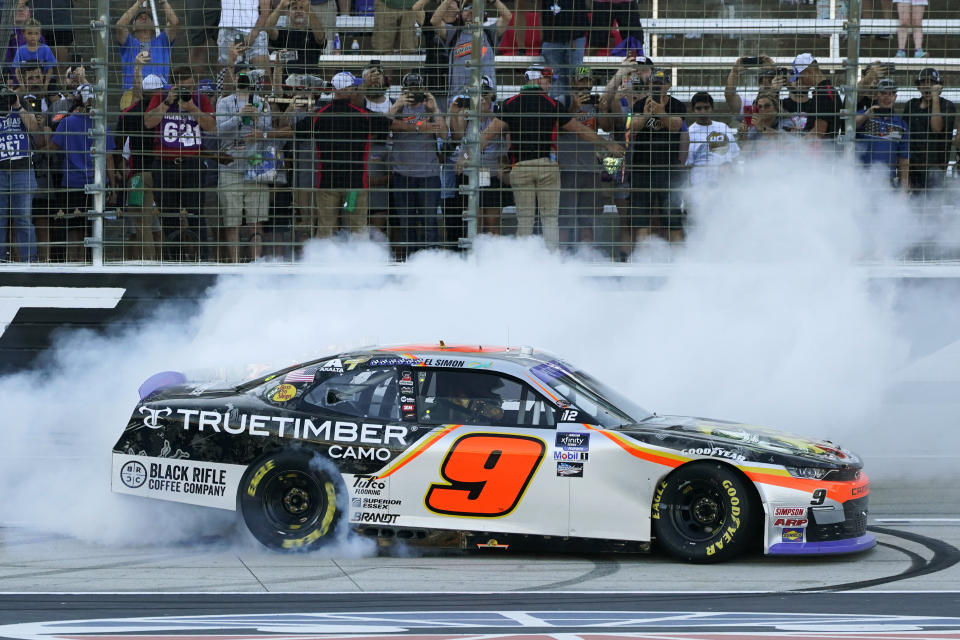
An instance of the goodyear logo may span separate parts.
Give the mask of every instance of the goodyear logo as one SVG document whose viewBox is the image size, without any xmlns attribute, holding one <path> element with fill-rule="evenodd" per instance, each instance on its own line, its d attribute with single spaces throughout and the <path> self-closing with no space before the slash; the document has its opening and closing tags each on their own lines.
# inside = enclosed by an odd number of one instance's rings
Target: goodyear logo
<svg viewBox="0 0 960 640">
<path fill-rule="evenodd" d="M 803 538 L 803 529 L 797 528 L 786 528 L 782 530 L 782 542 L 802 542 Z"/>
</svg>

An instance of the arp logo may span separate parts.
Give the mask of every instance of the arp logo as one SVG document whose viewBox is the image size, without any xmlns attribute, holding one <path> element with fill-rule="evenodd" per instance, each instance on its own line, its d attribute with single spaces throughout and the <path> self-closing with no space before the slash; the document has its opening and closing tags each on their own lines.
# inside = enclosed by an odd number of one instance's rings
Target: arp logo
<svg viewBox="0 0 960 640">
<path fill-rule="evenodd" d="M 807 525 L 807 519 L 803 518 L 779 518 L 775 521 L 774 526 L 781 527 L 801 527 Z"/>
</svg>

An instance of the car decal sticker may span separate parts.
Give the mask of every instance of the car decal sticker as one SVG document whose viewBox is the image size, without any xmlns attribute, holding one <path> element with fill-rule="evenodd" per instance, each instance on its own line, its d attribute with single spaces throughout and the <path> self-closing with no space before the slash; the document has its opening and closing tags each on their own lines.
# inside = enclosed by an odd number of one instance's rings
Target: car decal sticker
<svg viewBox="0 0 960 640">
<path fill-rule="evenodd" d="M 635 442 L 620 434 L 588 425 L 584 425 L 590 430 L 598 432 L 612 441 L 633 456 L 650 462 L 675 468 L 686 462 L 689 462 L 692 458 L 683 456 L 660 450 L 641 447 Z"/>
<path fill-rule="evenodd" d="M 386 470 L 378 475 L 376 479 L 382 479 L 391 475 L 420 455 L 436 442 L 453 430 L 461 426 L 460 424 L 446 425 L 435 434 L 427 437 L 408 452 L 400 457 L 388 466 Z"/>
<path fill-rule="evenodd" d="M 762 469 L 762 473 L 748 469 L 743 469 L 747 476 L 754 482 L 803 491 L 811 492 L 818 489 L 825 489 L 829 498 L 840 503 L 869 495 L 869 479 L 863 472 L 858 480 L 836 482 L 792 477 L 784 469 L 781 476 L 779 470 Z"/>
</svg>

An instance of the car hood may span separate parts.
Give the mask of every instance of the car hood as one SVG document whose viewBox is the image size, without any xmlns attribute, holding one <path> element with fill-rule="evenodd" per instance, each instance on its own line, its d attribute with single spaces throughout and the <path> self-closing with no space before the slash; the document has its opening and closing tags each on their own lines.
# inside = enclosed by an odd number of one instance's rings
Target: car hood
<svg viewBox="0 0 960 640">
<path fill-rule="evenodd" d="M 860 459 L 853 453 L 829 441 L 813 439 L 773 429 L 721 420 L 682 416 L 654 416 L 642 422 L 622 429 L 627 433 L 634 432 L 641 433 L 650 429 L 689 437 L 714 446 L 801 457 L 836 466 L 857 467 L 861 465 Z"/>
</svg>

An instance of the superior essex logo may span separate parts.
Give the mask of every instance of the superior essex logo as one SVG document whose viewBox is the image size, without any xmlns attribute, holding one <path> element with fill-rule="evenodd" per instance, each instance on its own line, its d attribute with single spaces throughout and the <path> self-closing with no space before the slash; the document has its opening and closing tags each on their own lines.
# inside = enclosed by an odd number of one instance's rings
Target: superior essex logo
<svg viewBox="0 0 960 640">
<path fill-rule="evenodd" d="M 202 432 L 207 430 L 217 433 L 223 432 L 234 435 L 246 433 L 251 436 L 265 437 L 275 435 L 300 439 L 332 440 L 339 442 L 389 446 L 391 442 L 401 447 L 407 445 L 408 428 L 402 425 L 389 425 L 326 420 L 318 424 L 308 418 L 304 419 L 278 416 L 248 415 L 240 415 L 238 420 L 232 417 L 229 411 L 223 412 L 188 409 L 178 409 L 175 413 L 183 417 L 183 430 L 188 431 L 192 429 Z"/>
</svg>

